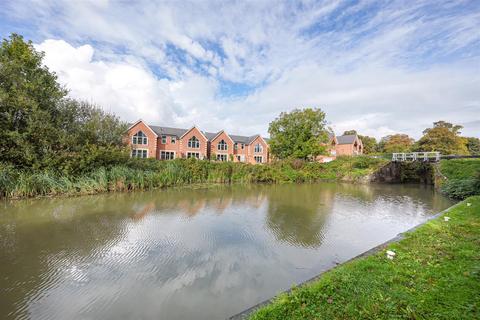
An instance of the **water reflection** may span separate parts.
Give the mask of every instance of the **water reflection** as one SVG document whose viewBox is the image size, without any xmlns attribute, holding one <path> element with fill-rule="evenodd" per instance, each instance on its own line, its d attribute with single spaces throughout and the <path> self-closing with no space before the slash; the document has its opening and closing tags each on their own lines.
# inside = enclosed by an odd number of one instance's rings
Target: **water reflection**
<svg viewBox="0 0 480 320">
<path fill-rule="evenodd" d="M 429 215 L 445 208 L 452 203 L 428 188 L 412 186 L 321 184 L 317 185 L 241 186 L 194 189 L 163 190 L 151 192 L 71 198 L 5 202 L 0 209 L 0 312 L 7 318 L 51 318 L 74 319 L 92 318 L 221 319 L 310 277 L 339 261 L 343 261 L 371 247 L 424 220 Z"/>
</svg>

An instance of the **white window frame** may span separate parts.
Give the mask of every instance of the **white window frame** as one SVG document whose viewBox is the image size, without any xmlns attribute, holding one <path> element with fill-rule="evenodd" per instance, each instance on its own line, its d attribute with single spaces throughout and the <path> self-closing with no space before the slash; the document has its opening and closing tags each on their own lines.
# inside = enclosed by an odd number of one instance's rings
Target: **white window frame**
<svg viewBox="0 0 480 320">
<path fill-rule="evenodd" d="M 216 158 L 217 161 L 226 162 L 228 161 L 228 154 L 226 154 L 220 153 L 222 154 L 218 154 L 217 153 Z"/>
<path fill-rule="evenodd" d="M 172 160 L 176 158 L 176 153 L 175 151 L 165 150 L 161 150 L 160 153 L 160 159 L 163 160 L 168 160 Z M 171 159 L 170 157 L 167 159 L 166 156 L 167 152 L 170 155 L 174 154 L 173 155 L 173 156 Z M 162 156 L 163 153 L 163 158 Z"/>
<path fill-rule="evenodd" d="M 200 159 L 200 153 L 198 152 L 192 152 L 188 151 L 186 155 L 187 158 L 193 158 Z"/>
<path fill-rule="evenodd" d="M 149 154 L 148 149 L 140 148 L 133 148 L 131 152 L 131 157 L 134 158 L 148 158 Z M 138 156 L 138 152 L 140 151 L 142 152 L 142 156 L 140 157 Z M 143 157 L 143 155 L 145 152 L 145 157 Z"/>
<path fill-rule="evenodd" d="M 196 136 L 192 136 L 188 141 L 187 146 L 192 149 L 199 149 L 200 147 L 200 141 Z"/>
<path fill-rule="evenodd" d="M 217 150 L 220 151 L 227 151 L 228 149 L 228 145 L 225 141 L 225 140 L 222 139 L 219 143 L 218 141 L 217 148 Z"/>
<path fill-rule="evenodd" d="M 162 135 L 161 138 L 161 142 L 162 144 L 166 144 L 167 142 L 167 136 L 166 135 Z"/>
<path fill-rule="evenodd" d="M 263 151 L 263 146 L 259 143 L 257 143 L 254 147 L 254 153 L 262 153 Z"/>
<path fill-rule="evenodd" d="M 245 162 L 245 155 L 241 154 L 239 155 L 237 155 L 237 161 L 240 162 Z"/>
<path fill-rule="evenodd" d="M 171 136 L 171 142 L 172 144 L 176 144 L 176 137 L 175 136 Z"/>
<path fill-rule="evenodd" d="M 263 156 L 254 156 L 254 159 L 255 163 L 263 163 Z M 259 160 L 261 161 L 258 161 Z"/>
<path fill-rule="evenodd" d="M 132 137 L 132 144 L 135 145 L 148 145 L 148 139 L 147 135 L 140 130 L 139 131 L 135 133 Z M 140 136 L 138 135 L 141 134 Z"/>
<path fill-rule="evenodd" d="M 245 146 L 245 144 L 243 143 L 241 143 L 241 149 L 243 150 Z"/>
</svg>

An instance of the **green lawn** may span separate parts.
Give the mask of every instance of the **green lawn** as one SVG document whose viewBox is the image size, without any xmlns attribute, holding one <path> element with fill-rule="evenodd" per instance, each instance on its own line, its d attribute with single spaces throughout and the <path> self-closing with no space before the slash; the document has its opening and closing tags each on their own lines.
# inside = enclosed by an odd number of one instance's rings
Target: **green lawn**
<svg viewBox="0 0 480 320">
<path fill-rule="evenodd" d="M 399 242 L 389 245 L 383 250 L 373 255 L 355 260 L 326 273 L 316 282 L 294 289 L 292 293 L 279 295 L 273 303 L 261 309 L 250 317 L 255 320 L 268 319 L 446 319 L 480 319 L 480 195 L 467 199 L 440 217 L 407 234 L 405 238 Z M 386 250 L 392 250 L 397 253 L 393 260 L 386 259 Z M 445 216 L 451 217 L 449 221 L 444 220 Z"/>
</svg>

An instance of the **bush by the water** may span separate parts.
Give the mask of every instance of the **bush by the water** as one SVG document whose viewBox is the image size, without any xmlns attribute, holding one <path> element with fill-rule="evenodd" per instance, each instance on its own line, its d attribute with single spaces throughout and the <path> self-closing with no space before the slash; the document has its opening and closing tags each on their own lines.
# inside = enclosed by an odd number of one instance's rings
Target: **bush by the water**
<svg viewBox="0 0 480 320">
<path fill-rule="evenodd" d="M 299 160 L 277 162 L 266 165 L 254 165 L 241 163 L 205 161 L 193 159 L 179 159 L 167 161 L 160 161 L 153 159 L 130 159 L 121 165 L 103 166 L 78 175 L 65 175 L 53 170 L 34 171 L 16 168 L 10 165 L 0 165 L 0 197 L 15 198 L 64 194 L 68 195 L 83 194 L 91 194 L 105 192 L 143 190 L 173 186 L 207 183 L 270 183 L 313 182 L 323 180 L 341 180 L 356 181 L 371 173 L 384 164 L 384 160 L 358 156 L 360 157 L 341 157 L 334 161 L 327 163 L 306 162 Z"/>
<path fill-rule="evenodd" d="M 467 197 L 475 195 L 480 195 L 480 159 L 455 159 L 451 160 L 442 160 L 440 163 L 440 171 L 446 180 L 441 183 L 440 189 L 443 193 L 454 199 L 464 199 Z"/>
</svg>

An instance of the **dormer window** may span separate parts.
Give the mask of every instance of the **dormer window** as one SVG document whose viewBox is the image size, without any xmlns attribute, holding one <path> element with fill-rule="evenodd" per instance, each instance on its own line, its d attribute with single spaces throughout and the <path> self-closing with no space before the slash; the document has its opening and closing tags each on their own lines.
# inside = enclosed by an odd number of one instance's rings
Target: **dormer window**
<svg viewBox="0 0 480 320">
<path fill-rule="evenodd" d="M 132 138 L 132 144 L 139 145 L 147 145 L 148 143 L 148 139 L 146 135 L 141 131 L 140 131 L 133 135 Z"/>
<path fill-rule="evenodd" d="M 263 148 L 261 144 L 257 143 L 254 147 L 254 151 L 255 153 L 259 153 L 263 152 Z"/>
<path fill-rule="evenodd" d="M 217 146 L 217 150 L 222 151 L 226 151 L 228 148 L 228 146 L 226 142 L 222 139 L 218 144 Z"/>
<path fill-rule="evenodd" d="M 200 148 L 200 143 L 198 139 L 194 136 L 188 140 L 188 146 L 189 148 L 193 148 L 197 149 Z"/>
</svg>

